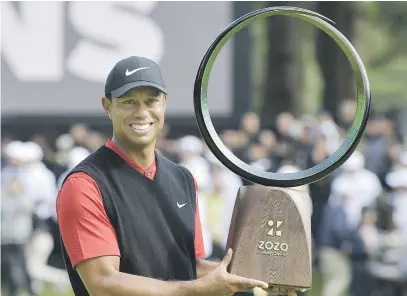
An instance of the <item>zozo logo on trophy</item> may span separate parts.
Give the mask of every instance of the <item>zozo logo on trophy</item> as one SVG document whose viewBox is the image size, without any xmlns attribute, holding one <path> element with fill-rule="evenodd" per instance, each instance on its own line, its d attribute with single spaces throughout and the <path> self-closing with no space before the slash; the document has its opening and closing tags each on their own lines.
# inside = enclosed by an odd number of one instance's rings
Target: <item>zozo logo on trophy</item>
<svg viewBox="0 0 407 296">
<path fill-rule="evenodd" d="M 287 256 L 288 246 L 286 243 L 259 240 L 258 242 L 259 244 L 258 248 L 260 254 L 268 255 L 281 256 Z M 269 231 L 268 230 L 267 235 L 272 236 L 276 236 L 281 237 L 282 235 L 281 226 L 283 222 L 282 221 L 278 221 L 268 220 L 267 225 L 271 227 Z"/>
</svg>

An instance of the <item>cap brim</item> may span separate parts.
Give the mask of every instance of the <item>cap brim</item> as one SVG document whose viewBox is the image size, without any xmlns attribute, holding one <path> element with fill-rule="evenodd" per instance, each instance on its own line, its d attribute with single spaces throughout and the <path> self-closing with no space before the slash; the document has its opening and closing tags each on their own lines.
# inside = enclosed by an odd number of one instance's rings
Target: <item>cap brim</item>
<svg viewBox="0 0 407 296">
<path fill-rule="evenodd" d="M 167 94 L 167 92 L 163 86 L 152 82 L 146 81 L 139 81 L 135 82 L 132 82 L 124 85 L 112 91 L 111 92 L 112 97 L 116 97 L 117 98 L 123 96 L 124 94 L 132 89 L 140 87 L 153 87 L 158 89 L 164 93 Z"/>
</svg>

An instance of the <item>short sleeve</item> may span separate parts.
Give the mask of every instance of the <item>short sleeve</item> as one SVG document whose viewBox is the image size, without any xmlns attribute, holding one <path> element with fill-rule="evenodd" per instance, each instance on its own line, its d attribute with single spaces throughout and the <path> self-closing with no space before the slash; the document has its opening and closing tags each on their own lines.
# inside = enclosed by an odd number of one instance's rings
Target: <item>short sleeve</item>
<svg viewBox="0 0 407 296">
<path fill-rule="evenodd" d="M 100 191 L 95 181 L 89 176 L 81 172 L 75 173 L 68 177 L 58 194 L 56 205 L 57 217 L 62 240 L 72 265 L 75 266 L 79 263 L 87 259 L 104 256 L 120 256 L 120 253 L 115 231 L 108 218 L 103 205 Z"/>
<path fill-rule="evenodd" d="M 204 246 L 202 230 L 200 216 L 198 202 L 198 189 L 197 184 L 195 178 L 194 179 L 196 194 L 196 201 L 195 222 L 195 242 L 194 240 L 195 246 L 195 255 L 196 259 L 200 259 L 206 256 Z"/>
</svg>

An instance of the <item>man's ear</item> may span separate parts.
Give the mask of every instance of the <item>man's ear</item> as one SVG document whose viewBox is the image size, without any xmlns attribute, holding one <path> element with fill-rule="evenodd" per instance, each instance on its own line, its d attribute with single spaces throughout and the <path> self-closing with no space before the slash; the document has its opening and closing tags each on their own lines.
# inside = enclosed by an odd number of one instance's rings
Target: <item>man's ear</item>
<svg viewBox="0 0 407 296">
<path fill-rule="evenodd" d="M 111 103 L 112 105 L 111 99 L 107 98 L 108 97 L 103 96 L 101 100 L 102 104 L 103 107 L 106 113 L 111 120 L 110 107 L 111 109 Z"/>
<path fill-rule="evenodd" d="M 167 100 L 167 95 L 164 94 L 163 98 L 164 102 L 164 109 L 165 111 Z"/>
</svg>

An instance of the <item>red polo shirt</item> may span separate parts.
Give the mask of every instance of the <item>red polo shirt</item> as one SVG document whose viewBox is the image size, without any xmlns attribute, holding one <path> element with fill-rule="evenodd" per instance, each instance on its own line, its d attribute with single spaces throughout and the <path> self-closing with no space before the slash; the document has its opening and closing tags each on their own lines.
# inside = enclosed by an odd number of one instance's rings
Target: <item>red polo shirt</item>
<svg viewBox="0 0 407 296">
<path fill-rule="evenodd" d="M 67 252 L 73 266 L 75 266 L 82 261 L 91 258 L 103 256 L 120 256 L 120 253 L 116 236 L 115 231 L 108 218 L 103 205 L 100 191 L 95 181 L 90 177 L 84 173 L 74 173 L 68 177 L 58 194 L 57 198 L 56 207 L 58 222 L 62 238 Z M 147 170 L 144 169 L 128 157 L 109 139 L 105 146 L 110 148 L 131 165 L 150 179 L 154 179 L 156 171 L 156 165 L 155 160 Z M 197 259 L 204 257 L 205 255 L 198 205 L 198 201 L 196 202 L 195 223 L 195 250 Z M 195 186 L 197 190 L 196 181 Z"/>
</svg>

